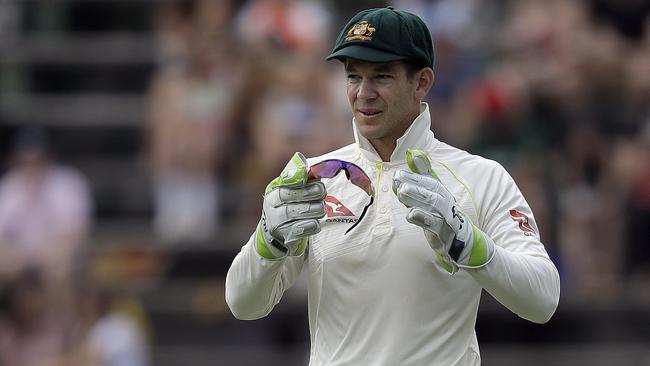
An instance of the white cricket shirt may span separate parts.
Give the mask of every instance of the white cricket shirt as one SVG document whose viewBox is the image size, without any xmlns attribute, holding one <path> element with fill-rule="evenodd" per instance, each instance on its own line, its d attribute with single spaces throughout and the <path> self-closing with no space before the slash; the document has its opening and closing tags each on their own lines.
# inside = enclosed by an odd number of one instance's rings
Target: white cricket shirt
<svg viewBox="0 0 650 366">
<path fill-rule="evenodd" d="M 540 240 L 533 214 L 512 178 L 498 163 L 452 147 L 436 139 L 430 129 L 429 107 L 423 102 L 422 112 L 399 140 L 389 162 L 383 162 L 370 143 L 355 130 L 355 143 L 320 157 L 310 159 L 310 165 L 330 157 L 353 162 L 363 168 L 372 180 L 376 192 L 375 201 L 359 225 L 346 235 L 344 233 L 358 217 L 370 198 L 358 187 L 350 183 L 343 174 L 324 181 L 327 191 L 327 215 L 322 221 L 322 231 L 311 238 L 306 255 L 274 261 L 266 260 L 257 254 L 252 237 L 233 261 L 226 280 L 226 300 L 233 314 L 240 319 L 254 319 L 266 316 L 279 301 L 284 291 L 292 285 L 306 262 L 309 279 L 308 305 L 311 340 L 310 365 L 389 365 L 480 365 L 479 349 L 474 329 L 481 291 L 485 289 L 502 304 L 522 318 L 541 323 L 549 319 L 557 307 L 560 288 L 558 273 Z M 400 169 L 407 169 L 405 152 L 409 147 L 429 152 L 438 175 L 455 197 L 466 216 L 496 243 L 495 256 L 489 264 L 479 269 L 461 270 L 452 276 L 439 266 L 421 228 L 406 221 L 407 208 L 398 201 L 391 188 L 393 173 Z"/>
</svg>

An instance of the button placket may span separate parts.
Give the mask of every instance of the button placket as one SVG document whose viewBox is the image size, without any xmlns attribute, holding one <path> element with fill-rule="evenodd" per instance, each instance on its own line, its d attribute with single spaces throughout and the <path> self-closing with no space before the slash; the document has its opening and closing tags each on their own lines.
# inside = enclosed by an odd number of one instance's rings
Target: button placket
<svg viewBox="0 0 650 366">
<path fill-rule="evenodd" d="M 385 234 L 392 232 L 392 219 L 390 214 L 391 210 L 390 203 L 392 201 L 389 195 L 392 194 L 391 190 L 392 174 L 393 168 L 384 165 L 378 183 L 377 201 L 378 207 L 377 206 L 378 219 L 376 223 L 378 229 Z"/>
</svg>

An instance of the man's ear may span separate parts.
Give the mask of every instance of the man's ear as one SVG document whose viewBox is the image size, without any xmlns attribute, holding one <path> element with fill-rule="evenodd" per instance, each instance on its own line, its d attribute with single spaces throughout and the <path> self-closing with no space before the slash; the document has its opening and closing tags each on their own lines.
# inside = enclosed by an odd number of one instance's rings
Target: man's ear
<svg viewBox="0 0 650 366">
<path fill-rule="evenodd" d="M 416 96 L 422 101 L 431 88 L 433 84 L 435 77 L 432 69 L 428 67 L 422 69 L 417 73 L 416 78 Z"/>
</svg>

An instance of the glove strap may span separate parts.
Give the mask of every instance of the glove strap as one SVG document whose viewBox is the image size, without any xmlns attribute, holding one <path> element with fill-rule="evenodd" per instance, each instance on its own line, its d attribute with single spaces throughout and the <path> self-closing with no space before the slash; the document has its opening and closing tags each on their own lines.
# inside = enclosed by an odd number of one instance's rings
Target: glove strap
<svg viewBox="0 0 650 366">
<path fill-rule="evenodd" d="M 454 237 L 451 245 L 449 251 L 448 250 L 449 255 L 453 261 L 458 261 L 459 258 L 463 249 L 464 249 L 465 245 L 466 244 Z"/>
<path fill-rule="evenodd" d="M 308 238 L 301 239 L 299 245 L 295 248 L 297 249 L 290 254 L 288 250 L 281 242 L 274 238 L 269 241 L 267 241 L 262 230 L 261 225 L 258 225 L 257 234 L 256 232 L 255 248 L 259 255 L 266 259 L 273 260 L 281 259 L 289 255 L 294 256 L 300 256 L 305 252 L 308 245 Z"/>
<path fill-rule="evenodd" d="M 261 225 L 259 225 L 257 230 L 255 244 L 255 248 L 259 255 L 266 259 L 273 260 L 280 259 L 287 256 L 287 249 L 281 245 L 278 241 L 274 239 L 270 241 L 270 246 L 265 237 L 262 230 Z"/>
</svg>

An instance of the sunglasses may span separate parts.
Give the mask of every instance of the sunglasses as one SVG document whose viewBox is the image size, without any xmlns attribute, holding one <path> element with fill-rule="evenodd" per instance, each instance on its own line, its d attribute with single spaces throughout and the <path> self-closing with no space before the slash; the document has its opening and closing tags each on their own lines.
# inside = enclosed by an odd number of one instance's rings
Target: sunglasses
<svg viewBox="0 0 650 366">
<path fill-rule="evenodd" d="M 329 159 L 320 162 L 310 167 L 308 176 L 310 179 L 333 178 L 338 175 L 341 171 L 344 171 L 348 180 L 353 184 L 364 190 L 370 197 L 370 201 L 364 208 L 359 218 L 345 233 L 346 234 L 359 224 L 374 201 L 374 188 L 370 179 L 363 169 L 356 165 L 346 161 L 335 159 Z"/>
</svg>

